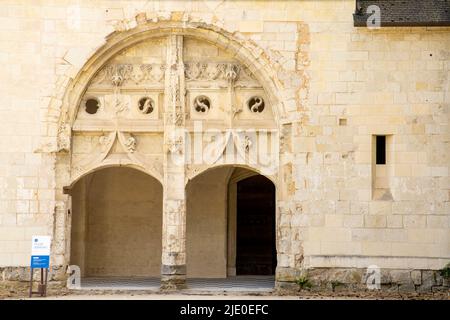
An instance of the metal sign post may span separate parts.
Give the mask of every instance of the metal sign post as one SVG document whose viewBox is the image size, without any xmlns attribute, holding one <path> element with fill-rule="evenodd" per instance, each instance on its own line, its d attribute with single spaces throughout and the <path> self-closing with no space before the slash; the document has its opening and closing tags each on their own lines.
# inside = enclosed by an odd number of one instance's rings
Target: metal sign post
<svg viewBox="0 0 450 320">
<path fill-rule="evenodd" d="M 38 294 L 42 297 L 46 297 L 47 289 L 48 273 L 50 258 L 50 246 L 51 240 L 50 236 L 33 236 L 32 239 L 31 262 L 31 274 L 30 279 L 29 298 L 34 294 Z M 33 275 L 34 269 L 41 269 L 40 276 L 40 280 L 37 291 L 33 291 Z"/>
</svg>

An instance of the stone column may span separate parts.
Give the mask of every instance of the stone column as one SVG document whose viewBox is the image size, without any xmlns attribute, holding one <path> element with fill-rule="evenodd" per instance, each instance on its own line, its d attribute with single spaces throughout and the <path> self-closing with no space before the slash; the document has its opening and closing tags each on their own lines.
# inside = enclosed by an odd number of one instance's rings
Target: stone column
<svg viewBox="0 0 450 320">
<path fill-rule="evenodd" d="M 161 274 L 161 289 L 178 289 L 186 286 L 186 210 L 184 149 L 185 137 L 184 125 L 185 121 L 185 106 L 184 65 L 182 57 L 183 49 L 183 37 L 179 35 L 171 35 L 168 40 L 165 81 L 165 109 L 164 120 L 165 124 L 164 137 L 164 168 L 163 213 L 162 263 Z"/>
</svg>

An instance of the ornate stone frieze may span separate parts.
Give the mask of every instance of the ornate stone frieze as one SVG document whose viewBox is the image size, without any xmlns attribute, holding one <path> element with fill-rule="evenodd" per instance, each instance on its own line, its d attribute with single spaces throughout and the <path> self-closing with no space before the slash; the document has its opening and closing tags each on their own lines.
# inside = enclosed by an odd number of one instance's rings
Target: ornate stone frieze
<svg viewBox="0 0 450 320">
<path fill-rule="evenodd" d="M 235 80 L 238 78 L 239 72 L 241 68 L 240 65 L 233 63 L 209 62 L 186 62 L 185 65 L 185 75 L 187 80 L 191 81 L 195 80 L 200 81 L 227 80 Z"/>
<path fill-rule="evenodd" d="M 152 64 L 114 64 L 108 65 L 101 69 L 92 82 L 94 84 L 108 84 L 118 87 L 127 84 L 133 84 L 138 85 L 144 83 L 159 83 L 163 81 L 164 77 L 165 65 L 156 63 Z"/>
</svg>

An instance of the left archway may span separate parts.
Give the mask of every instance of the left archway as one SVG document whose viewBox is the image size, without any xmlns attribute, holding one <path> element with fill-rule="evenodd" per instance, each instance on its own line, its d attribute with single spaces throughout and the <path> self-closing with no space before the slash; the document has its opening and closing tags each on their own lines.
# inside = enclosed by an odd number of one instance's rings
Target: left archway
<svg viewBox="0 0 450 320">
<path fill-rule="evenodd" d="M 163 189 L 161 184 L 158 180 L 135 169 L 124 167 L 109 167 L 91 173 L 78 180 L 71 190 L 72 202 L 72 216 L 70 265 L 79 265 L 82 277 L 120 276 L 125 277 L 141 276 L 150 277 L 159 277 L 161 265 L 162 229 L 162 205 Z"/>
</svg>

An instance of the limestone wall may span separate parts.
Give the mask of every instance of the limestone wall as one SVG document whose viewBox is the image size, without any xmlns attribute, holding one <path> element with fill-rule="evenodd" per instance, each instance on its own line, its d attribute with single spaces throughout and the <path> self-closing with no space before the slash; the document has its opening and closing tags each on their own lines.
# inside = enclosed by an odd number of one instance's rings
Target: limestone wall
<svg viewBox="0 0 450 320">
<path fill-rule="evenodd" d="M 55 211 L 64 210 L 66 198 L 56 186 L 58 165 L 55 154 L 62 98 L 67 85 L 93 53 L 103 44 L 108 33 L 135 28 L 135 14 L 145 12 L 148 20 L 190 19 L 214 25 L 256 43 L 276 66 L 277 79 L 285 88 L 283 105 L 288 115 L 286 123 L 289 156 L 282 166 L 283 178 L 277 189 L 284 201 L 280 206 L 278 221 L 279 233 L 286 241 L 279 242 L 279 268 L 323 267 L 364 268 L 369 264 L 376 264 L 383 268 L 406 269 L 439 269 L 450 260 L 450 150 L 449 146 L 450 64 L 450 28 L 384 28 L 376 31 L 353 27 L 354 0 L 316 1 L 148 1 L 40 1 L 35 3 L 12 0 L 3 0 L 0 15 L 0 168 L 0 266 L 28 266 L 31 236 L 37 234 L 61 235 L 63 226 L 54 217 Z M 389 135 L 389 170 L 376 170 L 373 161 L 373 135 Z M 63 242 L 54 247 L 53 264 L 60 265 L 64 263 L 66 249 Z M 379 188 L 388 190 L 391 197 L 385 198 L 376 192 Z"/>
</svg>

